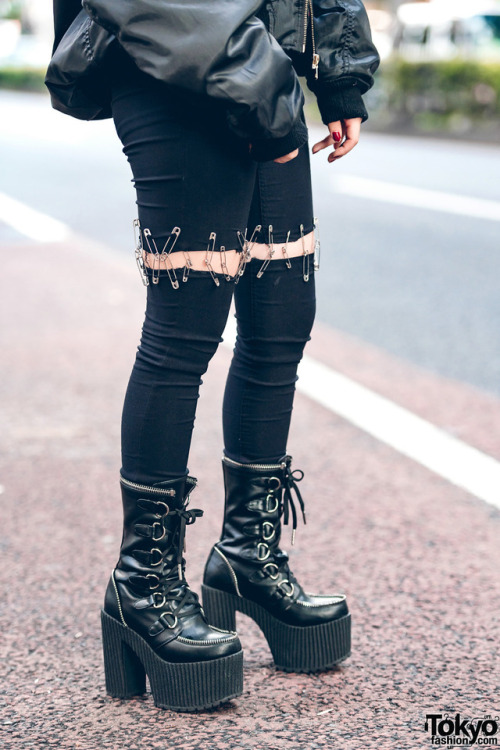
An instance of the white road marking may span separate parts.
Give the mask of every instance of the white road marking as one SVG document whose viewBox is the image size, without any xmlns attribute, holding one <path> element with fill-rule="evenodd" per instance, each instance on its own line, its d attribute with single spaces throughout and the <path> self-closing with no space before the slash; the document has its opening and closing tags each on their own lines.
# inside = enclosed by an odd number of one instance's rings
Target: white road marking
<svg viewBox="0 0 500 750">
<path fill-rule="evenodd" d="M 37 242 L 54 242 L 67 240 L 71 236 L 71 231 L 69 227 L 63 223 L 43 213 L 36 210 L 17 200 L 10 197 L 3 193 L 0 193 L 0 220 L 28 238 Z"/>
<path fill-rule="evenodd" d="M 500 462 L 476 449 L 407 410 L 306 355 L 299 366 L 298 391 L 404 455 L 412 459 L 453 484 L 467 491 L 486 502 L 500 509 Z M 224 345 L 232 349 L 235 341 L 235 321 L 231 315 L 224 333 Z"/>
<path fill-rule="evenodd" d="M 455 485 L 464 489 L 488 503 L 500 508 L 500 462 L 476 449 L 409 411 L 311 358 L 306 356 L 300 366 L 299 373 L 298 390 L 402 454 L 414 460 Z"/>
<path fill-rule="evenodd" d="M 434 190 L 430 190 L 411 186 L 350 175 L 335 175 L 332 179 L 333 185 L 336 192 L 355 197 L 390 203 L 433 211 L 437 211 L 486 220 L 500 221 L 500 201 L 477 198 Z"/>
</svg>

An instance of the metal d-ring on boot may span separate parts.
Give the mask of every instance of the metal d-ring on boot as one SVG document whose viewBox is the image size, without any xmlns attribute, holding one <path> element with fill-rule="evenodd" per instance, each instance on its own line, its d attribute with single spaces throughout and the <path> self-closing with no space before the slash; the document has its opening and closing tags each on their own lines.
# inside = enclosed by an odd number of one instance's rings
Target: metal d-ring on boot
<svg viewBox="0 0 500 750">
<path fill-rule="evenodd" d="M 122 477 L 121 483 L 124 517 L 124 528 L 119 560 L 110 578 L 101 615 L 106 689 L 111 696 L 122 698 L 144 693 L 148 676 L 155 705 L 178 711 L 194 711 L 215 706 L 241 694 L 243 685 L 241 644 L 234 630 L 229 632 L 209 624 L 197 595 L 189 587 L 184 575 L 185 563 L 183 556 L 185 527 L 202 515 L 203 511 L 187 508 L 190 493 L 196 484 L 195 478 L 187 477 L 147 486 L 132 483 Z"/>
<path fill-rule="evenodd" d="M 296 511 L 292 495 L 294 491 L 305 519 L 304 504 L 296 483 L 303 478 L 303 472 L 291 469 L 291 456 L 285 456 L 279 464 L 240 464 L 224 456 L 223 465 L 225 488 L 225 515 L 221 539 L 213 547 L 206 564 L 202 589 L 203 604 L 210 621 L 220 627 L 235 630 L 235 611 L 240 611 L 254 619 L 266 637 L 277 668 L 292 672 L 313 672 L 328 668 L 344 660 L 350 653 L 350 618 L 344 594 L 325 596 L 306 593 L 289 568 L 287 553 L 280 549 L 281 517 L 287 524 L 291 511 L 293 523 L 292 544 L 296 526 Z"/>
</svg>

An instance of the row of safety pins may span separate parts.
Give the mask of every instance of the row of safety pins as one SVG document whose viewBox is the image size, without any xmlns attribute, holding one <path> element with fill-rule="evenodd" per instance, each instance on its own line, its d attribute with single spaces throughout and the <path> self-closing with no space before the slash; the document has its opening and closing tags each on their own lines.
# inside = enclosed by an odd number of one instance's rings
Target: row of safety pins
<svg viewBox="0 0 500 750">
<path fill-rule="evenodd" d="M 159 284 L 159 273 L 162 267 L 166 269 L 171 284 L 174 289 L 179 289 L 179 283 L 170 255 L 181 232 L 180 227 L 174 227 L 163 247 L 159 253 L 156 242 L 148 228 L 141 230 L 139 218 L 133 220 L 135 243 L 135 258 L 144 285 L 149 286 L 149 278 L 144 261 L 144 248 L 142 237 L 144 235 L 149 252 L 153 257 L 153 263 L 151 267 L 151 280 L 154 285 Z M 212 232 L 209 237 L 204 262 L 216 286 L 220 285 L 219 279 L 216 275 L 212 263 L 215 250 L 216 233 Z M 226 280 L 230 281 L 232 277 L 229 272 L 225 247 L 220 246 L 222 272 Z M 182 250 L 185 263 L 182 275 L 182 282 L 188 281 L 192 263 L 188 252 Z"/>
<path fill-rule="evenodd" d="M 154 258 L 151 268 L 151 280 L 154 285 L 159 284 L 159 273 L 163 266 L 166 270 L 173 289 L 179 289 L 179 283 L 170 255 L 181 232 L 180 227 L 174 227 L 160 253 L 149 228 L 141 230 L 139 219 L 134 219 L 135 255 L 136 261 L 142 281 L 145 286 L 149 286 L 149 278 L 144 261 L 144 247 L 142 238 L 144 234 L 149 252 Z M 262 231 L 262 226 L 257 224 L 249 240 L 246 236 L 247 228 L 244 234 L 238 230 L 237 235 L 241 250 L 240 258 L 235 278 L 235 284 L 243 274 L 247 263 L 251 260 L 251 252 L 256 241 L 256 236 Z M 209 239 L 204 262 L 216 286 L 221 284 L 215 272 L 212 263 L 215 250 L 216 232 L 211 232 Z M 261 278 L 276 253 L 273 235 L 273 225 L 268 225 L 268 253 L 257 273 L 257 278 Z M 303 224 L 300 224 L 300 234 L 302 245 L 303 269 L 303 278 L 305 282 L 309 281 L 310 275 L 310 253 L 306 252 Z M 319 271 L 320 263 L 320 243 L 317 218 L 314 217 L 314 269 Z M 185 263 L 182 275 L 182 282 L 187 282 L 193 265 L 188 252 L 182 250 Z M 228 282 L 232 278 L 228 270 L 225 246 L 220 246 L 222 273 Z M 281 253 L 287 268 L 291 269 L 292 265 L 288 252 L 288 247 L 291 230 L 289 230 L 284 244 L 281 248 Z"/>
<path fill-rule="evenodd" d="M 236 283 L 239 277 L 243 274 L 246 264 L 251 258 L 251 250 L 255 242 L 255 236 L 262 231 L 262 225 L 257 225 L 254 230 L 250 239 L 247 242 L 246 235 L 246 229 L 244 235 L 238 231 L 237 233 L 240 244 L 242 250 L 240 262 L 238 269 Z M 257 273 L 257 278 L 261 278 L 270 263 L 275 257 L 276 251 L 273 234 L 273 225 L 268 225 L 268 238 L 267 243 L 268 249 L 268 253 Z M 300 224 L 300 234 L 302 246 L 303 268 L 303 278 L 305 282 L 309 281 L 310 275 L 310 254 L 306 252 L 304 232 L 304 225 Z M 315 216 L 314 221 L 314 269 L 319 271 L 320 263 L 320 243 L 318 225 L 318 220 Z M 281 248 L 281 253 L 288 269 L 291 269 L 292 265 L 288 252 L 288 247 L 291 230 L 289 230 L 286 239 L 285 243 Z"/>
</svg>

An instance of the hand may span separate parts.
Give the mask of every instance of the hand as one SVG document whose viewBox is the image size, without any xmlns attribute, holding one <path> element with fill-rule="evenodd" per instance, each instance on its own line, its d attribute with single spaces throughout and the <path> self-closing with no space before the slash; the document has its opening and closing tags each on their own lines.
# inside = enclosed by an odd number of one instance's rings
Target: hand
<svg viewBox="0 0 500 750">
<path fill-rule="evenodd" d="M 311 152 L 314 154 L 327 147 L 333 146 L 334 150 L 328 157 L 330 164 L 351 151 L 357 144 L 359 140 L 362 118 L 352 118 L 341 121 L 332 122 L 328 124 L 329 135 L 314 145 Z"/>
<path fill-rule="evenodd" d="M 274 162 L 282 164 L 292 160 L 297 157 L 299 151 L 300 150 L 296 149 L 295 150 L 281 157 L 277 158 L 273 160 Z"/>
<path fill-rule="evenodd" d="M 295 150 L 283 156 L 273 160 L 274 161 L 278 163 L 285 163 L 289 161 L 290 161 L 298 156 L 299 151 L 300 150 L 296 149 Z M 249 143 L 249 153 L 251 153 L 252 149 L 252 145 L 253 144 Z"/>
</svg>

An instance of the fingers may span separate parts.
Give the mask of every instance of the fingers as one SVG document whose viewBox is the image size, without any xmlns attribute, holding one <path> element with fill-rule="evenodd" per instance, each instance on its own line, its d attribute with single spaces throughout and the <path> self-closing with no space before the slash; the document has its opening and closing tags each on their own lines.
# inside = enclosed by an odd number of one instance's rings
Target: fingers
<svg viewBox="0 0 500 750">
<path fill-rule="evenodd" d="M 357 144 L 359 140 L 362 118 L 353 118 L 340 121 L 328 123 L 329 135 L 314 145 L 312 149 L 312 154 L 316 153 L 325 148 L 333 146 L 334 151 L 327 157 L 330 163 L 350 152 Z"/>
<path fill-rule="evenodd" d="M 342 123 L 339 120 L 328 124 L 329 134 L 325 138 L 314 145 L 312 149 L 312 154 L 316 153 L 325 148 L 333 146 L 335 148 L 340 147 L 343 135 Z"/>
<path fill-rule="evenodd" d="M 296 149 L 295 150 L 281 157 L 279 157 L 273 160 L 274 162 L 279 163 L 285 163 L 292 160 L 297 157 L 299 151 L 300 150 Z"/>
<path fill-rule="evenodd" d="M 325 148 L 333 145 L 333 139 L 330 134 L 322 140 L 313 145 L 312 149 L 312 153 L 314 154 Z"/>
<path fill-rule="evenodd" d="M 341 147 L 342 141 L 345 133 L 344 130 L 344 123 L 340 121 L 329 123 L 328 127 L 333 141 L 333 146 L 335 151 Z"/>
<path fill-rule="evenodd" d="M 272 160 L 278 163 L 285 163 L 297 157 L 299 153 L 299 149 L 295 149 L 294 151 L 279 158 Z M 248 145 L 249 154 L 252 150 L 252 145 L 251 141 Z"/>
<path fill-rule="evenodd" d="M 337 148 L 336 146 L 334 153 L 329 155 L 328 160 L 331 163 L 344 156 L 348 153 L 358 144 L 360 135 L 361 125 L 361 118 L 345 119 L 343 125 L 343 132 L 346 139 Z"/>
</svg>

